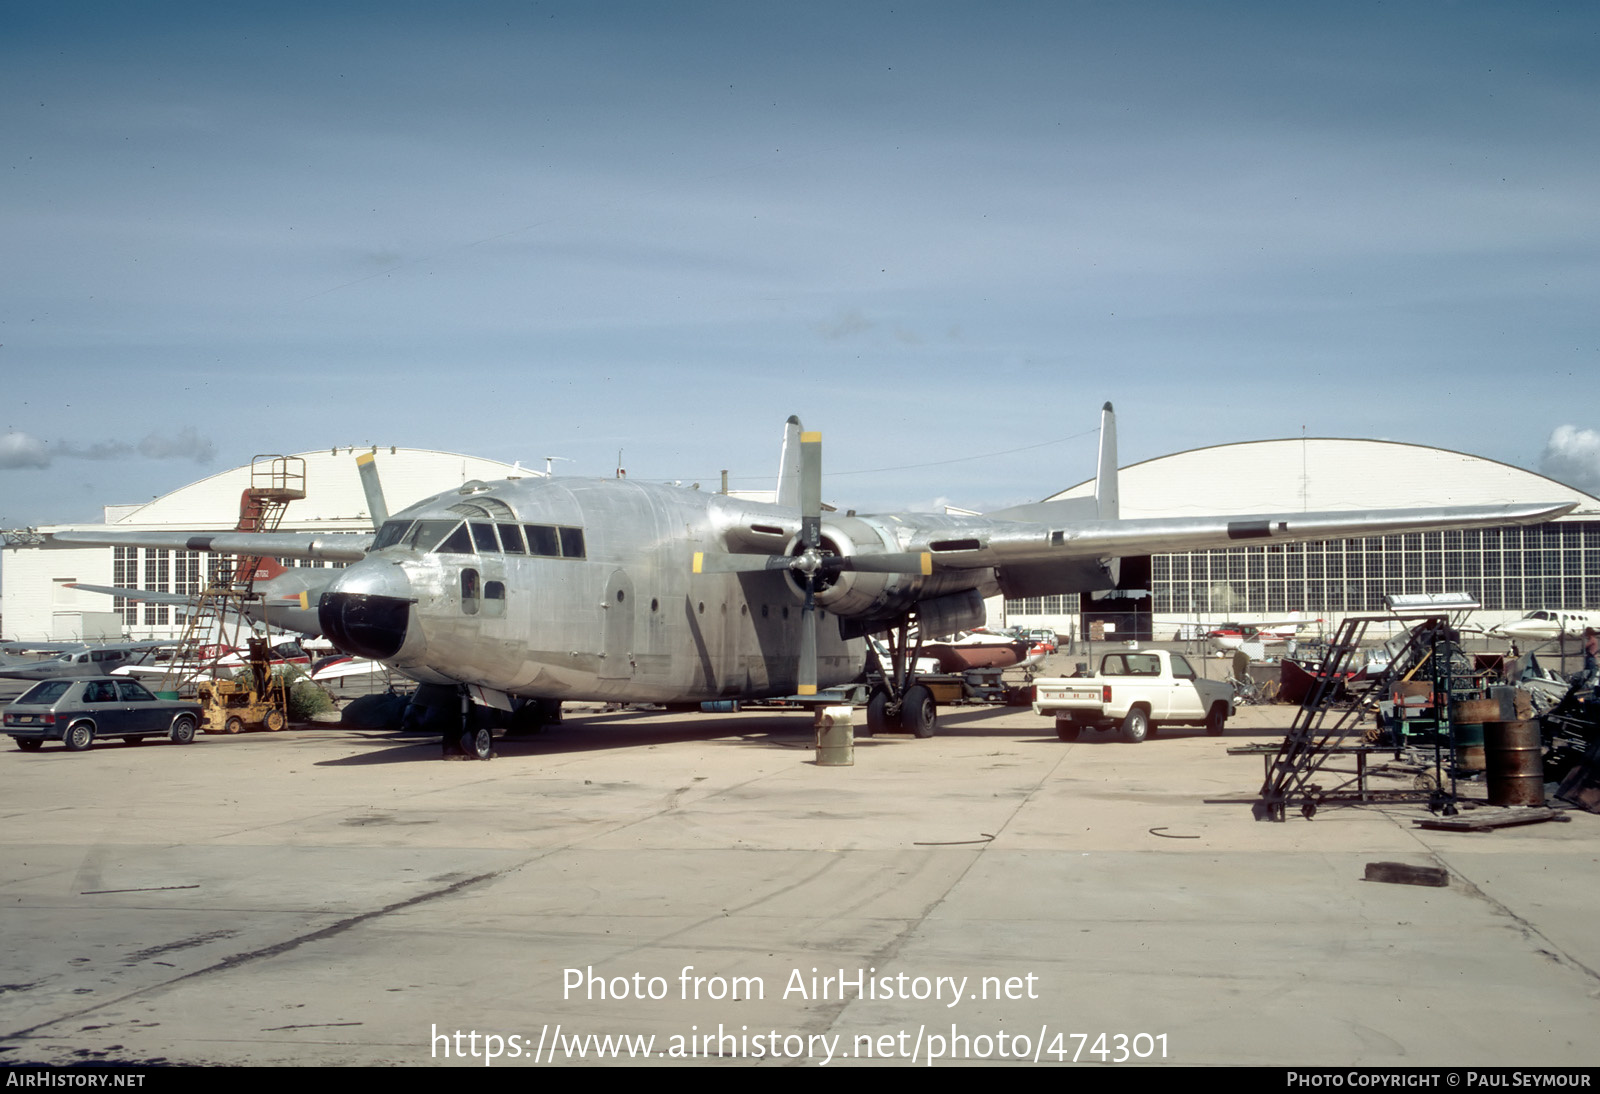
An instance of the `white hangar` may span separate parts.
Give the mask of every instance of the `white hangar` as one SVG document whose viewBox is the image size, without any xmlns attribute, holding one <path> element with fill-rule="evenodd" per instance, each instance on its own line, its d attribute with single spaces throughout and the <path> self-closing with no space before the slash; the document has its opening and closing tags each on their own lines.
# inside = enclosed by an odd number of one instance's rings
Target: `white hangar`
<svg viewBox="0 0 1600 1094">
<path fill-rule="evenodd" d="M 0 552 L 0 612 L 6 640 L 57 641 L 105 637 L 170 638 L 182 632 L 178 611 L 169 605 L 141 604 L 69 587 L 73 582 L 198 595 L 209 565 L 199 552 L 99 547 L 66 549 L 17 548 Z M 367 446 L 300 453 L 288 460 L 303 460 L 305 497 L 289 502 L 278 530 L 286 532 L 361 532 L 373 530 L 355 458 L 372 452 L 390 512 L 471 481 L 544 474 L 467 455 L 427 450 Z M 43 533 L 67 528 L 142 531 L 221 531 L 235 528 L 240 520 L 242 495 L 270 457 L 259 457 L 255 463 L 215 474 L 146 503 L 105 506 L 104 524 L 45 527 Z"/>
<path fill-rule="evenodd" d="M 1579 508 L 1555 522 L 1533 527 L 1390 535 L 1301 544 L 1245 547 L 1154 555 L 1147 565 L 1125 559 L 1119 604 L 1082 604 L 1086 619 L 1103 607 L 1140 618 L 1126 620 L 1146 637 L 1166 638 L 1182 623 L 1252 622 L 1299 612 L 1331 631 L 1344 615 L 1382 612 L 1384 593 L 1466 592 L 1484 605 L 1475 618 L 1482 625 L 1517 618 L 1535 609 L 1600 609 L 1600 499 L 1533 472 L 1465 453 L 1390 441 L 1324 438 L 1304 438 L 1228 444 L 1172 454 L 1120 469 L 1120 514 L 1126 518 L 1327 511 L 1537 502 L 1576 502 Z M 1010 625 L 1066 628 L 1081 612 L 1078 596 L 1008 600 L 1005 615 Z M 1059 498 L 1093 495 L 1092 479 L 1053 496 Z"/>
</svg>

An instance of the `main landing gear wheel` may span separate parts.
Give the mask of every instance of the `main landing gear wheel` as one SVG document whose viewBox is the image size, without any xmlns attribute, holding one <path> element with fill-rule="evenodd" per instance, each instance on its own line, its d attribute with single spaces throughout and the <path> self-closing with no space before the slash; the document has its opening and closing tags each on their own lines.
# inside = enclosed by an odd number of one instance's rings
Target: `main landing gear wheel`
<svg viewBox="0 0 1600 1094">
<path fill-rule="evenodd" d="M 489 760 L 493 753 L 493 738 L 491 730 L 486 727 L 481 727 L 474 730 L 463 732 L 460 738 L 460 747 L 463 754 L 481 760 Z"/>
<path fill-rule="evenodd" d="M 1120 733 L 1123 740 L 1128 743 L 1142 743 L 1150 733 L 1150 724 L 1147 712 L 1142 708 L 1135 707 L 1126 715 L 1121 727 Z"/>
<path fill-rule="evenodd" d="M 900 716 L 902 729 L 918 738 L 928 738 L 933 736 L 936 717 L 936 705 L 930 690 L 924 685 L 914 685 L 906 691 L 902 703 Z"/>
<path fill-rule="evenodd" d="M 1082 727 L 1068 719 L 1056 719 L 1056 732 L 1059 739 L 1064 742 L 1075 742 L 1080 739 Z"/>
<path fill-rule="evenodd" d="M 871 737 L 878 733 L 889 731 L 891 727 L 888 712 L 890 697 L 886 690 L 879 688 L 873 690 L 869 697 L 866 707 L 866 724 L 856 735 L 864 737 Z"/>
</svg>

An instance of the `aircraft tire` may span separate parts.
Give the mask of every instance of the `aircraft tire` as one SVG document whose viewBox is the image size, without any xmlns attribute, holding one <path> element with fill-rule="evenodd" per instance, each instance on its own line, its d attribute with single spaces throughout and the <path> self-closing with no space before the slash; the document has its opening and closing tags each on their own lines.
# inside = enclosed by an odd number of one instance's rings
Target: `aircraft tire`
<svg viewBox="0 0 1600 1094">
<path fill-rule="evenodd" d="M 71 751 L 79 752 L 86 751 L 91 748 L 94 740 L 94 730 L 92 725 L 86 722 L 80 722 L 69 727 L 64 738 L 65 747 Z"/>
<path fill-rule="evenodd" d="M 902 701 L 900 717 L 902 730 L 918 738 L 933 737 L 936 719 L 936 705 L 930 690 L 922 685 L 915 685 L 907 690 Z"/>
<path fill-rule="evenodd" d="M 879 688 L 873 690 L 869 697 L 866 708 L 866 721 L 864 727 L 859 727 L 855 735 L 862 737 L 872 737 L 881 732 L 887 732 L 890 728 L 890 720 L 888 715 L 889 695 L 886 690 Z"/>
<path fill-rule="evenodd" d="M 1057 719 L 1055 724 L 1057 736 L 1061 741 L 1070 743 L 1078 741 L 1081 735 L 1082 727 L 1069 719 Z"/>
<path fill-rule="evenodd" d="M 1144 741 L 1150 733 L 1150 724 L 1148 714 L 1142 707 L 1134 707 L 1125 717 L 1121 727 L 1120 734 L 1123 741 L 1136 744 Z"/>
<path fill-rule="evenodd" d="M 492 731 L 487 727 L 479 727 L 474 730 L 468 730 L 461 735 L 461 745 L 463 753 L 479 760 L 489 760 L 493 754 L 493 738 Z"/>
<path fill-rule="evenodd" d="M 19 749 L 32 752 L 41 750 L 44 741 L 40 738 L 20 738 L 15 740 Z"/>
</svg>

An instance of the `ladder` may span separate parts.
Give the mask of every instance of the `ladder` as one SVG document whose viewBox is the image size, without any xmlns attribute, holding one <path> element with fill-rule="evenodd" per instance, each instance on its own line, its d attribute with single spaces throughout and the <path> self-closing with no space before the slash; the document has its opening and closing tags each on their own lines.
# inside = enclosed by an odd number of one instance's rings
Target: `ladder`
<svg viewBox="0 0 1600 1094">
<path fill-rule="evenodd" d="M 270 576 L 265 557 L 217 555 L 213 567 L 159 685 L 160 691 L 177 692 L 192 686 L 200 676 L 212 676 L 219 660 L 249 637 L 250 626 L 244 610 L 246 604 L 259 599 L 253 588 L 256 580 Z M 239 518 L 234 532 L 268 533 L 277 531 L 290 502 L 306 497 L 304 459 L 279 455 L 256 455 L 250 464 L 250 485 L 241 493 Z"/>
<path fill-rule="evenodd" d="M 1420 621 L 1409 629 L 1406 643 L 1377 677 L 1358 690 L 1346 676 L 1371 623 L 1393 620 L 1393 616 L 1346 616 L 1326 650 L 1314 682 L 1275 756 L 1267 765 L 1262 790 L 1252 809 L 1256 820 L 1284 821 L 1288 807 L 1298 803 L 1304 815 L 1310 817 L 1323 802 L 1415 799 L 1415 792 L 1369 791 L 1365 787 L 1366 754 L 1385 750 L 1367 744 L 1358 724 L 1369 696 L 1386 694 L 1401 671 L 1400 666 L 1413 663 L 1422 643 L 1422 636 L 1433 632 L 1444 619 Z M 1349 780 L 1330 790 L 1312 782 L 1334 755 L 1357 756 L 1356 791 L 1346 791 Z M 1337 709 L 1339 715 L 1325 727 L 1329 715 Z"/>
</svg>

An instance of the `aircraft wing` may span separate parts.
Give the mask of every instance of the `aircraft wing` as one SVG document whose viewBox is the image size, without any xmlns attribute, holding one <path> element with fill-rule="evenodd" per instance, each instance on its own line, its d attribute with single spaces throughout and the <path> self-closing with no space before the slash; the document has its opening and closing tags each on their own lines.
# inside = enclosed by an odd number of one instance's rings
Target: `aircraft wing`
<svg viewBox="0 0 1600 1094">
<path fill-rule="evenodd" d="M 364 558 L 374 538 L 374 533 L 329 534 L 224 532 L 212 533 L 91 530 L 50 532 L 42 547 L 71 548 L 113 546 L 226 553 L 239 555 L 351 562 Z"/>
<path fill-rule="evenodd" d="M 1575 509 L 1577 503 L 1530 503 L 1524 504 L 1233 516 L 1064 521 L 1058 525 L 1035 521 L 975 520 L 964 535 L 947 525 L 938 528 L 940 538 L 906 545 L 909 549 L 924 547 L 932 553 L 935 570 L 1042 564 L 1052 562 L 1382 535 L 1395 533 L 1543 523 Z M 901 517 L 906 525 L 915 525 L 914 514 Z"/>
<path fill-rule="evenodd" d="M 135 601 L 162 604 L 192 604 L 198 599 L 190 594 L 103 586 L 73 582 L 66 584 L 66 587 Z"/>
</svg>

